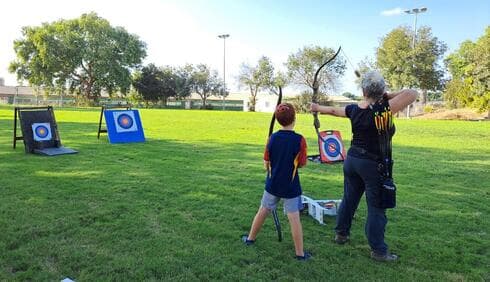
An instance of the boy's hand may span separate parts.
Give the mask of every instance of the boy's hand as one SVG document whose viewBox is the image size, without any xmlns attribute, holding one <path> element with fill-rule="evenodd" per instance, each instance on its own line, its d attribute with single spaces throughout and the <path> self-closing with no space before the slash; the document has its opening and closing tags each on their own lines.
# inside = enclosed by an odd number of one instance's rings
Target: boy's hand
<svg viewBox="0 0 490 282">
<path fill-rule="evenodd" d="M 269 169 L 269 163 L 271 162 L 267 161 L 264 160 L 264 168 L 267 172 Z"/>
</svg>

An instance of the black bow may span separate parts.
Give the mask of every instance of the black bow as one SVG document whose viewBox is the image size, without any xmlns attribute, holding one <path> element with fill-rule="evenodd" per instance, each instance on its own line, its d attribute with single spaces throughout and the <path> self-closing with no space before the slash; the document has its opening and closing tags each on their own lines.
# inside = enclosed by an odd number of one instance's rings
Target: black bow
<svg viewBox="0 0 490 282">
<path fill-rule="evenodd" d="M 278 237 L 278 241 L 281 242 L 282 240 L 282 234 L 280 222 L 277 214 L 277 210 L 275 208 L 273 211 L 272 209 L 272 214 L 277 233 Z M 274 110 L 270 124 L 268 136 L 269 137 L 272 135 L 274 127 L 275 121 L 275 108 Z M 279 104 L 281 104 L 282 98 L 282 87 L 278 85 L 279 90 L 277 103 L 276 105 L 276 109 Z M 268 167 L 268 175 L 270 175 L 270 171 L 270 167 Z"/>
<path fill-rule="evenodd" d="M 322 68 L 324 67 L 335 59 L 340 52 L 341 51 L 341 47 L 340 45 L 337 51 L 334 55 L 318 68 L 314 76 L 313 87 L 313 91 L 312 102 L 317 104 L 318 100 L 318 93 L 319 89 L 318 76 Z M 321 139 L 319 131 L 320 126 L 320 122 L 318 118 L 318 112 L 313 112 L 314 121 L 314 125 L 318 138 L 320 138 Z"/>
</svg>

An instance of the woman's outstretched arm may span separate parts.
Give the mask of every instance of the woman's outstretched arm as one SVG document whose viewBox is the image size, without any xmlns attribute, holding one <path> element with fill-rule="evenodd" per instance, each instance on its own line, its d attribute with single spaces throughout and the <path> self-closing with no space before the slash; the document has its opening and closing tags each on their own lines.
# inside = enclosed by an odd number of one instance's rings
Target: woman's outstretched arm
<svg viewBox="0 0 490 282">
<path fill-rule="evenodd" d="M 317 112 L 323 114 L 327 114 L 339 117 L 346 117 L 345 111 L 345 107 L 337 107 L 325 106 L 321 106 L 315 103 L 312 103 L 310 106 L 310 111 L 313 112 Z"/>
</svg>

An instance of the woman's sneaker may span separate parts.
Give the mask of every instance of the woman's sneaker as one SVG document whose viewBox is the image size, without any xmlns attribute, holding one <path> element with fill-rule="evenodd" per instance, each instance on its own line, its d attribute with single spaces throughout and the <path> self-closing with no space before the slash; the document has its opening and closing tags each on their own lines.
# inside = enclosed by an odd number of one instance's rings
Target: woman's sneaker
<svg viewBox="0 0 490 282">
<path fill-rule="evenodd" d="M 377 252 L 372 251 L 371 254 L 371 258 L 374 260 L 382 262 L 394 262 L 398 260 L 398 256 L 397 255 L 388 253 L 383 255 L 379 254 L 375 253 Z"/>
<path fill-rule="evenodd" d="M 349 240 L 349 236 L 339 235 L 341 234 L 336 234 L 334 239 L 335 243 L 343 245 L 341 244 L 343 244 L 347 243 Z"/>
</svg>

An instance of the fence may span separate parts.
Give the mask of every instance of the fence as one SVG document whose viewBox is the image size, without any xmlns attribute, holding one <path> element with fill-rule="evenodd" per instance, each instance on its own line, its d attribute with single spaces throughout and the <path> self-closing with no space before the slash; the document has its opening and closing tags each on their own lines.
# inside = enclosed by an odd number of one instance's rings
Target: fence
<svg viewBox="0 0 490 282">
<path fill-rule="evenodd" d="M 39 95 L 36 96 L 32 95 L 18 95 L 9 93 L 9 94 L 0 96 L 0 104 L 27 105 L 37 105 L 41 106 L 48 105 L 53 105 L 61 107 L 71 107 L 80 105 L 75 96 L 63 96 L 51 95 L 47 96 Z M 137 107 L 163 108 L 174 109 L 200 109 L 203 107 L 201 99 L 173 100 L 168 100 L 165 106 L 159 103 L 131 102 L 124 98 L 118 98 L 100 97 L 98 104 L 101 105 L 117 105 L 119 104 L 124 105 L 130 103 Z M 206 109 L 212 110 L 243 111 L 243 100 L 206 100 Z"/>
</svg>

